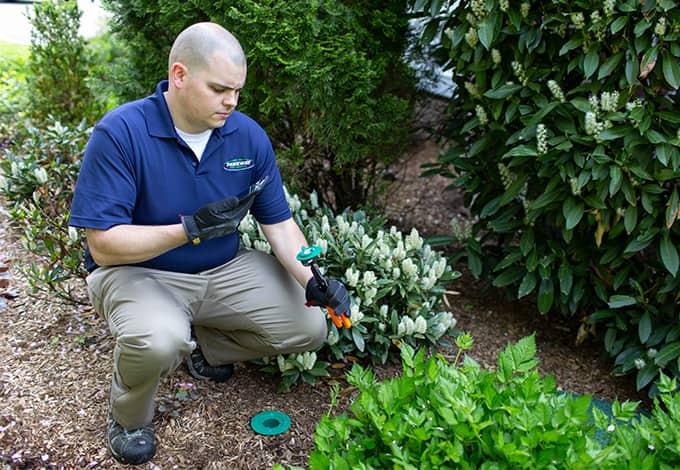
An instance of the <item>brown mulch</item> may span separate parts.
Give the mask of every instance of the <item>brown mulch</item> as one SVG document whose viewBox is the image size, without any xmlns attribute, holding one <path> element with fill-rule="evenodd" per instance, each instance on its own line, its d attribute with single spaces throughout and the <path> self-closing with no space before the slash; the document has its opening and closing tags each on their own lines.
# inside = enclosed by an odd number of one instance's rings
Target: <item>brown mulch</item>
<svg viewBox="0 0 680 470">
<path fill-rule="evenodd" d="M 0 274 L 7 281 L 0 285 L 0 309 L 0 421 L 0 468 L 124 468 L 110 457 L 104 445 L 104 431 L 111 374 L 113 345 L 105 324 L 90 307 L 74 307 L 56 299 L 31 297 L 18 266 L 29 258 L 8 227 L 8 217 L 0 205 L 0 269 L 8 265 L 11 276 Z M 160 446 L 154 460 L 142 468 L 184 469 L 191 468 L 266 469 L 277 463 L 304 466 L 313 444 L 312 435 L 317 422 L 329 411 L 331 383 L 346 385 L 341 379 L 342 369 L 335 370 L 336 376 L 313 386 L 302 384 L 287 393 L 276 393 L 277 379 L 258 371 L 255 366 L 239 364 L 235 375 L 226 385 L 194 381 L 182 367 L 162 382 L 157 395 L 158 411 L 154 420 Z M 531 301 L 516 302 L 507 299 L 503 293 L 465 275 L 449 287 L 459 294 L 447 296 L 460 329 L 472 333 L 476 342 L 470 355 L 486 366 L 494 366 L 497 352 L 510 342 L 535 332 L 541 371 L 555 375 L 558 385 L 568 391 L 593 394 L 597 398 L 647 400 L 635 391 L 632 377 L 617 378 L 610 375 L 611 364 L 601 357 L 600 346 L 590 339 L 577 347 L 574 340 L 577 326 L 555 315 L 540 316 Z M 453 213 L 468 216 L 457 192 L 441 192 L 450 181 L 439 177 L 419 179 L 420 164 L 435 159 L 440 147 L 431 141 L 422 141 L 393 169 L 396 180 L 390 192 L 386 212 L 391 222 L 407 233 L 414 226 L 425 236 L 446 232 Z M 276 437 L 258 436 L 249 427 L 250 418 L 262 410 L 282 410 L 292 419 L 291 431 Z M 353 391 L 343 387 L 337 407 L 329 412 L 336 413 L 348 407 Z M 399 372 L 395 364 L 377 368 L 378 377 L 389 377 Z"/>
</svg>

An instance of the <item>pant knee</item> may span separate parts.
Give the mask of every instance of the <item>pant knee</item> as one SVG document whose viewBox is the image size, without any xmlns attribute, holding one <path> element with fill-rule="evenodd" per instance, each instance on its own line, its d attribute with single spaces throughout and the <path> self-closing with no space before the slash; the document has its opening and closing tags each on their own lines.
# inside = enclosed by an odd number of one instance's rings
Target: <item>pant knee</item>
<svg viewBox="0 0 680 470">
<path fill-rule="evenodd" d="M 118 338 L 117 343 L 119 350 L 119 367 L 121 374 L 128 386 L 133 386 L 135 382 L 145 380 L 145 377 L 161 376 L 173 371 L 179 364 L 184 356 L 191 352 L 191 344 L 188 338 L 181 333 L 160 327 L 141 335 L 124 335 Z"/>
<path fill-rule="evenodd" d="M 300 315 L 300 321 L 296 327 L 296 333 L 282 341 L 278 346 L 278 353 L 294 353 L 315 350 L 319 348 L 325 343 L 327 334 L 327 327 L 325 318 L 320 311 L 312 315 Z"/>
</svg>

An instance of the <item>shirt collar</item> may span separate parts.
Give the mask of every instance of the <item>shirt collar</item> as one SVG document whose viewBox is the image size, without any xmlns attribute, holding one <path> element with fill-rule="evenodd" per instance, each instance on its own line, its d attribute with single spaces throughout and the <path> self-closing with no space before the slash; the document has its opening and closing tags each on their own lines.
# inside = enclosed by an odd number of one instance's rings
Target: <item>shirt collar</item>
<svg viewBox="0 0 680 470">
<path fill-rule="evenodd" d="M 173 121 L 163 93 L 168 90 L 168 80 L 163 80 L 157 84 L 156 90 L 154 94 L 146 98 L 144 104 L 144 113 L 148 131 L 150 136 L 162 138 L 178 138 L 177 134 L 175 130 Z M 235 111 L 227 120 L 224 126 L 217 129 L 217 135 L 224 136 L 238 130 L 238 124 L 234 118 L 240 113 Z"/>
</svg>

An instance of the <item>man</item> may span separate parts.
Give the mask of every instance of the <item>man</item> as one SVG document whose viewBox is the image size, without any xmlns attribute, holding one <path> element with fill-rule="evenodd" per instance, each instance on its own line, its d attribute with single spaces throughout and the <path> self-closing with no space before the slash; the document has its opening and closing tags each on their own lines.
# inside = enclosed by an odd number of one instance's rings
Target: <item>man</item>
<svg viewBox="0 0 680 470">
<path fill-rule="evenodd" d="M 193 377 L 225 381 L 233 372 L 233 363 L 270 355 L 317 349 L 326 338 L 326 321 L 317 309 L 305 308 L 305 304 L 327 306 L 349 314 L 350 299 L 343 284 L 331 279 L 325 292 L 316 282 L 310 270 L 295 259 L 297 252 L 307 244 L 286 203 L 281 179 L 269 138 L 253 120 L 234 110 L 246 79 L 246 59 L 237 38 L 215 23 L 196 23 L 179 34 L 170 51 L 168 81 L 160 82 L 154 95 L 122 106 L 107 114 L 95 128 L 87 146 L 72 205 L 70 225 L 87 229 L 88 292 L 97 311 L 104 316 L 115 339 L 114 366 L 106 442 L 113 456 L 121 463 L 141 464 L 153 458 L 156 446 L 153 425 L 153 399 L 161 377 L 172 372 L 185 359 Z M 238 224 L 250 209 L 255 215 L 277 258 L 257 251 L 239 250 Z"/>
</svg>

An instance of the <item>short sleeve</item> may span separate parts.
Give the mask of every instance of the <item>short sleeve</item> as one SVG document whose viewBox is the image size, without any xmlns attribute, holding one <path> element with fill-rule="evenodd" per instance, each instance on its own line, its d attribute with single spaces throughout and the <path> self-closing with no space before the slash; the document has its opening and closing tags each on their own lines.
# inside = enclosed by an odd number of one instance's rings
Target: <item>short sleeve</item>
<svg viewBox="0 0 680 470">
<path fill-rule="evenodd" d="M 74 191 L 69 224 L 76 227 L 106 230 L 116 225 L 132 223 L 136 198 L 136 189 L 133 165 L 128 147 L 124 143 L 124 139 L 113 137 L 111 131 L 100 123 L 95 129 L 86 147 L 83 161 Z"/>
</svg>

